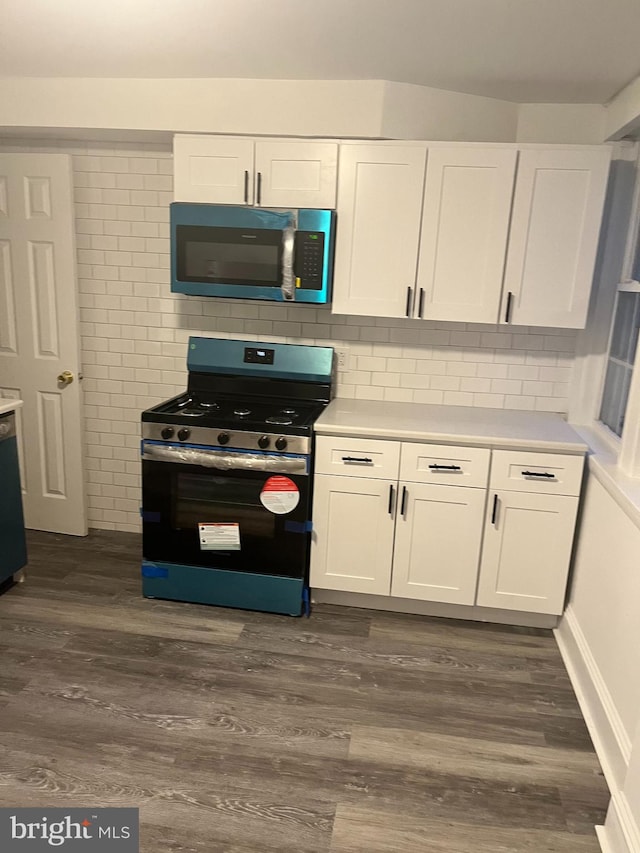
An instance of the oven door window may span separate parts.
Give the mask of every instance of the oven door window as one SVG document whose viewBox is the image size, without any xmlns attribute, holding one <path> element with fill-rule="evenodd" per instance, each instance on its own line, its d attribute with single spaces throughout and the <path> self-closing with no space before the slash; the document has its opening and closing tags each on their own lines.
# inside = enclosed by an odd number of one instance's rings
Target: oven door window
<svg viewBox="0 0 640 853">
<path fill-rule="evenodd" d="M 278 287 L 281 282 L 282 250 L 282 231 L 278 229 L 234 228 L 210 226 L 177 226 L 177 277 L 182 282 L 208 282 L 214 284 L 231 284 L 247 286 L 261 286 Z"/>
<path fill-rule="evenodd" d="M 190 465 L 144 460 L 143 465 L 143 550 L 145 559 L 151 560 L 291 577 L 304 577 L 309 544 L 309 533 L 302 532 L 309 517 L 309 485 L 307 476 L 287 475 L 295 484 L 299 492 L 299 502 L 291 512 L 279 515 L 266 508 L 261 501 L 261 492 L 270 475 L 264 472 L 242 470 L 220 471 Z M 199 524 L 238 524 L 240 550 L 210 550 L 201 546 Z"/>
</svg>

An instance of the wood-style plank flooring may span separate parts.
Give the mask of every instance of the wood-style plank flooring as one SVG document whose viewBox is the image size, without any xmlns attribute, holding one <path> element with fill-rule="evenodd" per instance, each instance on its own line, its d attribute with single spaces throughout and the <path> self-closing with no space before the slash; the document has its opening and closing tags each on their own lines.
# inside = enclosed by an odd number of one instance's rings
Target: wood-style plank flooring
<svg viewBox="0 0 640 853">
<path fill-rule="evenodd" d="M 43 533 L 30 533 L 27 580 L 0 595 L 0 806 L 139 806 L 142 853 L 446 853 L 598 853 L 594 824 L 603 822 L 609 794 L 552 634 L 546 631 L 325 606 L 300 619 L 141 598 L 139 580 L 140 538 L 132 534 L 94 531 L 84 540 Z"/>
</svg>

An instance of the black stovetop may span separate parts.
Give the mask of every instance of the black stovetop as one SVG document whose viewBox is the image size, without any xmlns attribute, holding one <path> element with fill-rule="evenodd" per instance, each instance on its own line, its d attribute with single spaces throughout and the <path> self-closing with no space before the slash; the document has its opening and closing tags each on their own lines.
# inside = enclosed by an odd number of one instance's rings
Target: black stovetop
<svg viewBox="0 0 640 853">
<path fill-rule="evenodd" d="M 230 396 L 200 397 L 187 392 L 160 404 L 142 413 L 142 421 L 190 426 L 272 433 L 291 433 L 302 434 L 310 432 L 313 423 L 325 407 L 325 403 L 279 399 L 272 400 L 261 398 L 234 397 Z"/>
</svg>

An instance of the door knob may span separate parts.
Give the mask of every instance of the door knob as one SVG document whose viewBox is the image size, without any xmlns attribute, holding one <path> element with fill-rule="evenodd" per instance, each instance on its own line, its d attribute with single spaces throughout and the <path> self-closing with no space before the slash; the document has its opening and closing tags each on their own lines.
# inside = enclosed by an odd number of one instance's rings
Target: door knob
<svg viewBox="0 0 640 853">
<path fill-rule="evenodd" d="M 74 380 L 74 375 L 71 371 L 65 370 L 57 377 L 57 381 L 65 386 L 71 384 Z"/>
</svg>

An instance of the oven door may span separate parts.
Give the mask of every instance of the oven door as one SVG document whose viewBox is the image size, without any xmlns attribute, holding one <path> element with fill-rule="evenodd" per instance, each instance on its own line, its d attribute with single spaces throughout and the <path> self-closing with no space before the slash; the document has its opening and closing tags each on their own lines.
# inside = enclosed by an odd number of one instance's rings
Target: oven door
<svg viewBox="0 0 640 853">
<path fill-rule="evenodd" d="M 310 538 L 310 482 L 307 457 L 281 454 L 254 453 L 143 441 L 143 558 L 151 561 L 301 579 L 306 575 Z"/>
</svg>

